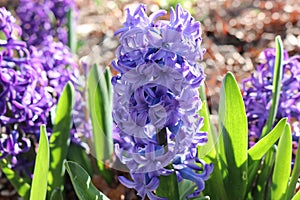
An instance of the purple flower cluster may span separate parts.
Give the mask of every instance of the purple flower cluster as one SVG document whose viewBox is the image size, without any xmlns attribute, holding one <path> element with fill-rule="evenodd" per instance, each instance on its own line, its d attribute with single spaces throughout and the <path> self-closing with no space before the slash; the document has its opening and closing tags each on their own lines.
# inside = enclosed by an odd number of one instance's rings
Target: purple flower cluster
<svg viewBox="0 0 300 200">
<path fill-rule="evenodd" d="M 67 14 L 70 9 L 76 11 L 76 6 L 74 0 L 44 0 L 40 1 L 34 0 L 19 0 L 19 6 L 17 10 L 17 15 L 19 16 L 21 23 L 21 27 L 23 32 L 22 39 L 30 45 L 38 46 L 45 41 L 59 41 L 67 45 L 68 40 L 67 19 Z"/>
<path fill-rule="evenodd" d="M 123 27 L 115 33 L 120 36 L 120 45 L 117 50 L 117 59 L 111 63 L 120 74 L 113 77 L 112 81 L 114 89 L 113 112 L 113 118 L 116 126 L 114 132 L 116 156 L 130 169 L 132 180 L 128 180 L 124 177 L 120 177 L 121 183 L 130 188 L 134 188 L 143 199 L 147 196 L 151 199 L 165 199 L 156 196 L 154 192 L 159 187 L 159 176 L 167 176 L 175 172 L 179 180 L 186 179 L 196 182 L 197 188 L 189 197 L 196 197 L 204 188 L 204 182 L 209 176 L 213 169 L 212 164 L 206 164 L 198 158 L 197 151 L 198 146 L 206 143 L 207 139 L 206 133 L 199 132 L 203 119 L 198 116 L 198 112 L 201 107 L 201 100 L 199 99 L 198 88 L 205 78 L 197 59 L 202 59 L 204 51 L 201 47 L 201 34 L 200 23 L 178 4 L 175 10 L 171 7 L 170 21 L 157 19 L 167 13 L 162 9 L 147 17 L 145 5 L 139 5 L 133 13 L 127 9 L 127 17 Z M 166 169 L 170 164 L 172 169 Z"/>
<path fill-rule="evenodd" d="M 27 153 L 32 147 L 34 150 L 35 143 L 39 137 L 39 128 L 41 124 L 47 124 L 48 131 L 51 132 L 51 128 L 50 111 L 56 104 L 66 83 L 70 80 L 78 90 L 80 85 L 79 80 L 79 70 L 68 47 L 61 42 L 45 41 L 37 47 L 31 46 L 27 47 L 26 43 L 17 39 L 22 34 L 20 27 L 15 24 L 15 20 L 5 8 L 0 8 L 0 30 L 1 34 L 0 43 L 1 47 L 0 54 L 0 129 L 1 133 L 0 138 L 0 159 L 10 157 L 12 162 L 12 167 L 29 171 L 31 170 L 19 168 L 25 163 L 20 162 L 22 159 L 22 153 Z M 80 93 L 76 91 L 76 111 L 82 110 L 83 105 L 82 97 Z M 81 145 L 81 143 L 75 126 L 71 133 L 71 141 Z M 82 118 L 81 113 L 77 111 L 77 115 L 73 117 L 79 127 L 79 118 Z"/>
<path fill-rule="evenodd" d="M 46 124 L 48 119 L 48 113 L 53 104 L 53 99 L 48 89 L 48 81 L 42 65 L 33 61 L 30 52 L 27 48 L 25 43 L 16 39 L 20 35 L 14 35 L 15 31 L 20 34 L 21 32 L 19 28 L 14 24 L 15 20 L 5 8 L 0 8 L 0 32 L 5 36 L 1 39 L 0 62 L 0 128 L 1 134 L 0 138 L 1 142 L 0 149 L 1 158 L 11 156 L 12 164 L 17 165 L 17 156 L 21 153 L 28 151 L 30 147 L 29 136 L 28 137 L 29 132 L 33 136 L 38 133 L 39 127 L 42 124 Z"/>
<path fill-rule="evenodd" d="M 243 82 L 243 93 L 249 126 L 249 133 L 250 147 L 259 139 L 263 128 L 267 120 L 272 98 L 272 91 L 273 71 L 275 63 L 276 50 L 271 48 L 266 50 L 261 54 L 263 62 L 257 66 L 256 73 L 252 74 L 251 78 L 245 79 Z M 299 62 L 300 56 L 298 55 L 289 58 L 288 52 L 284 51 L 283 64 L 283 69 L 282 86 L 276 119 L 278 120 L 284 117 L 287 117 L 292 126 L 293 132 L 293 139 L 294 155 L 298 146 L 298 140 L 300 136 L 300 64 Z"/>
</svg>

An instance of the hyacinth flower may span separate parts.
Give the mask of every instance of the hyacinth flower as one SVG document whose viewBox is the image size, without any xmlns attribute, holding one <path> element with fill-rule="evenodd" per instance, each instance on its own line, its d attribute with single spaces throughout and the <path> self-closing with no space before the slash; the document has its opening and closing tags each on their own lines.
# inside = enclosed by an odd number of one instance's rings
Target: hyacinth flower
<svg viewBox="0 0 300 200">
<path fill-rule="evenodd" d="M 267 120 L 272 98 L 272 90 L 273 72 L 276 54 L 275 49 L 270 48 L 261 53 L 262 62 L 257 67 L 255 74 L 252 74 L 250 78 L 243 80 L 243 94 L 248 120 L 249 136 L 250 146 L 253 146 L 258 140 L 261 135 L 264 126 Z M 300 109 L 299 105 L 300 95 L 300 65 L 299 61 L 300 57 L 299 54 L 290 58 L 286 50 L 283 55 L 283 68 L 282 87 L 278 109 L 276 117 L 277 121 L 282 118 L 287 117 L 289 122 L 291 124 L 293 132 L 293 157 L 294 159 L 298 146 L 298 140 L 300 136 Z"/>
<path fill-rule="evenodd" d="M 30 45 L 36 46 L 40 45 L 44 41 L 59 41 L 67 45 L 68 40 L 67 19 L 67 14 L 70 9 L 76 12 L 76 6 L 75 1 L 71 0 L 45 0 L 41 1 L 31 0 L 19 0 L 19 6 L 17 10 L 17 14 L 20 19 L 23 32 L 22 38 Z"/>
<path fill-rule="evenodd" d="M 158 20 L 161 16 L 166 15 L 166 11 L 160 10 L 148 16 L 145 5 L 139 5 L 132 13 L 128 8 L 123 28 L 117 30 L 115 34 L 120 36 L 120 45 L 116 51 L 116 60 L 111 64 L 120 73 L 112 78 L 112 83 L 114 88 L 113 111 L 115 148 L 115 152 L 120 161 L 127 166 L 133 180 L 129 180 L 122 176 L 119 179 L 121 183 L 130 188 L 134 188 L 142 198 L 157 199 L 166 199 L 154 193 L 160 185 L 159 176 L 168 176 L 176 172 L 178 180 L 186 179 L 194 182 L 198 187 L 188 198 L 198 196 L 204 188 L 204 183 L 209 177 L 213 169 L 212 164 L 207 164 L 198 158 L 197 151 L 198 146 L 206 143 L 207 139 L 206 133 L 198 132 L 204 120 L 199 117 L 197 113 L 201 107 L 201 100 L 199 99 L 198 88 L 205 78 L 201 66 L 196 62 L 203 58 L 204 51 L 201 47 L 201 33 L 200 24 L 185 10 L 178 4 L 175 10 L 171 7 L 170 20 Z"/>
<path fill-rule="evenodd" d="M 0 65 L 0 96 L 1 100 L 0 115 L 1 139 L 1 145 L 0 150 L 1 154 L 1 158 L 11 157 L 13 168 L 23 164 L 17 162 L 19 155 L 28 151 L 31 146 L 30 138 L 34 137 L 39 131 L 39 125 L 47 123 L 49 110 L 53 105 L 53 98 L 48 90 L 48 81 L 42 66 L 40 63 L 36 63 L 31 59 L 30 50 L 27 48 L 26 43 L 17 39 L 21 33 L 20 28 L 15 25 L 15 20 L 5 8 L 0 8 L 1 24 L 1 31 L 5 36 L 1 38 Z"/>
<path fill-rule="evenodd" d="M 0 155 L 1 159 L 8 158 L 12 161 L 12 168 L 31 176 L 32 170 L 29 169 L 34 165 L 34 160 L 24 161 L 23 154 L 28 153 L 30 149 L 35 148 L 35 142 L 39 140 L 40 126 L 46 123 L 48 133 L 51 134 L 52 123 L 50 117 L 50 112 L 57 103 L 59 98 L 66 83 L 70 81 L 79 88 L 80 84 L 78 79 L 79 73 L 78 68 L 68 48 L 60 42 L 49 42 L 38 47 L 30 46 L 28 48 L 26 43 L 18 39 L 21 34 L 21 29 L 15 24 L 15 20 L 5 8 L 1 8 L 0 12 L 1 20 L 1 32 L 4 33 L 1 39 L 0 64 L 0 116 L 1 138 Z M 81 111 L 84 106 L 81 94 L 78 92 L 76 96 L 77 101 L 74 114 L 74 127 L 71 132 L 71 141 L 82 146 L 87 147 L 80 139 L 78 135 L 85 135 L 85 132 L 80 133 L 78 129 L 83 123 Z M 30 166 L 26 165 L 31 162 Z"/>
<path fill-rule="evenodd" d="M 55 101 L 57 101 L 65 85 L 69 81 L 71 81 L 77 90 L 76 94 L 76 101 L 74 115 L 74 127 L 72 130 L 72 141 L 78 143 L 82 144 L 79 138 L 79 135 L 87 137 L 90 137 L 90 123 L 86 121 L 85 116 L 83 115 L 86 104 L 81 91 L 84 86 L 80 80 L 79 69 L 70 50 L 71 49 L 65 45 L 68 43 L 68 32 L 67 28 L 68 18 L 68 13 L 71 9 L 76 14 L 77 10 L 75 1 L 71 0 L 64 1 L 58 0 L 53 1 L 51 0 L 38 1 L 32 0 L 21 0 L 16 13 L 20 19 L 21 23 L 21 27 L 23 32 L 22 37 L 25 42 L 33 49 L 31 53 L 33 58 L 43 65 L 47 77 L 49 81 L 49 85 L 52 90 L 52 95 L 55 96 Z"/>
</svg>

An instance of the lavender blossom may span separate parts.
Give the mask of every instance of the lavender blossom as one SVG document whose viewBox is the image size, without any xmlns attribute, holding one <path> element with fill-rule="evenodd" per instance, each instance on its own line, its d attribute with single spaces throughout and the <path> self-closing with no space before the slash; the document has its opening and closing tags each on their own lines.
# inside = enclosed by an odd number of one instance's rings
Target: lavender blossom
<svg viewBox="0 0 300 200">
<path fill-rule="evenodd" d="M 147 196 L 151 199 L 163 199 L 153 194 L 159 183 L 158 177 L 162 175 L 167 176 L 175 172 L 179 179 L 185 178 L 194 182 L 198 187 L 191 196 L 198 196 L 204 188 L 204 182 L 212 172 L 213 167 L 199 160 L 196 152 L 197 147 L 204 144 L 207 140 L 207 135 L 199 132 L 203 119 L 198 116 L 198 112 L 201 107 L 198 90 L 199 85 L 204 81 L 204 75 L 200 65 L 195 62 L 202 57 L 204 50 L 200 47 L 201 37 L 200 23 L 194 21 L 193 17 L 178 4 L 175 10 L 171 9 L 170 21 L 158 20 L 158 17 L 165 15 L 166 11 L 160 10 L 147 17 L 145 5 L 141 5 L 132 13 L 127 9 L 127 17 L 123 27 L 115 33 L 120 35 L 120 45 L 117 50 L 117 59 L 111 63 L 120 74 L 113 77 L 112 82 L 114 87 L 113 114 L 115 125 L 114 134 L 116 156 L 129 168 L 133 181 L 120 177 L 120 181 L 127 187 L 134 188 L 143 199 Z M 196 163 L 201 163 L 204 168 L 195 168 Z M 173 169 L 166 169 L 170 164 Z M 179 163 L 178 157 L 182 158 Z M 200 170 L 201 174 L 195 172 Z"/>
<path fill-rule="evenodd" d="M 249 126 L 249 138 L 251 147 L 259 138 L 266 122 L 271 104 L 272 94 L 273 71 L 275 63 L 276 49 L 266 49 L 261 55 L 262 59 L 262 63 L 257 66 L 256 73 L 251 75 L 251 78 L 245 79 L 243 82 L 243 93 Z M 276 119 L 277 121 L 286 116 L 292 127 L 293 133 L 293 137 L 294 157 L 298 145 L 297 144 L 300 134 L 299 128 L 300 116 L 299 99 L 300 101 L 300 65 L 298 60 L 300 56 L 289 57 L 287 52 L 284 50 L 283 63 L 283 69 L 282 86 Z"/>
<path fill-rule="evenodd" d="M 41 1 L 29 0 L 20 0 L 18 9 L 17 10 L 17 14 L 21 21 L 21 27 L 23 31 L 23 38 L 29 45 L 38 46 L 44 41 L 48 41 L 57 40 L 67 45 L 68 40 L 67 19 L 67 14 L 70 9 L 76 10 L 75 2 L 72 0 L 65 1 L 59 0 L 45 0 Z"/>
<path fill-rule="evenodd" d="M 14 24 L 14 19 L 6 9 L 0 8 L 0 18 L 1 26 L 0 30 L 6 37 L 1 40 L 0 61 L 0 138 L 1 142 L 0 151 L 0 159 L 11 158 L 13 169 L 17 169 L 23 171 L 30 176 L 31 170 L 26 168 L 26 165 L 22 161 L 22 155 L 35 148 L 35 143 L 39 138 L 39 126 L 46 123 L 50 135 L 51 129 L 50 111 L 56 104 L 66 83 L 71 80 L 77 89 L 81 86 L 79 80 L 79 70 L 68 47 L 60 42 L 55 42 L 46 40 L 41 43 L 39 47 L 27 47 L 26 43 L 17 39 L 18 38 L 14 33 L 22 34 L 11 29 L 21 30 L 18 26 Z M 71 133 L 71 141 L 86 147 L 79 138 L 79 133 L 75 126 Z M 81 110 L 84 105 L 82 103 L 82 97 L 80 93 L 76 91 L 76 109 Z M 78 111 L 76 116 L 74 116 L 75 125 L 79 125 L 78 121 L 81 116 Z M 32 164 L 32 161 L 27 162 Z"/>
<path fill-rule="evenodd" d="M 0 121 L 1 133 L 0 138 L 1 142 L 0 153 L 1 159 L 9 157 L 11 158 L 12 169 L 18 165 L 21 166 L 19 162 L 19 155 L 27 152 L 33 146 L 29 139 L 30 138 L 34 138 L 39 132 L 39 125 L 47 123 L 50 109 L 53 105 L 53 98 L 48 90 L 48 81 L 42 65 L 39 63 L 32 60 L 30 52 L 27 48 L 26 43 L 17 39 L 19 35 L 13 35 L 16 33 L 21 34 L 19 27 L 14 23 L 14 19 L 8 11 L 4 8 L 0 8 L 1 23 L 1 27 L 0 31 L 7 37 L 1 40 L 0 61 Z"/>
</svg>

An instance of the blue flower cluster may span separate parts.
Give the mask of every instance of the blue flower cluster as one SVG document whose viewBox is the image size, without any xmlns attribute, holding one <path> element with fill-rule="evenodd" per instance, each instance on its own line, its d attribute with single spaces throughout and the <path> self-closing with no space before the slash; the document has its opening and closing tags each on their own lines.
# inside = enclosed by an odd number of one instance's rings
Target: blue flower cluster
<svg viewBox="0 0 300 200">
<path fill-rule="evenodd" d="M 273 72 L 275 63 L 276 51 L 275 49 L 270 48 L 261 53 L 262 63 L 257 66 L 256 73 L 249 78 L 243 80 L 243 93 L 249 127 L 249 135 L 250 147 L 259 139 L 263 128 L 267 120 L 270 107 L 271 106 L 272 92 Z M 280 100 L 276 117 L 277 121 L 283 117 L 287 117 L 292 126 L 293 134 L 293 145 L 294 157 L 298 146 L 298 140 L 300 136 L 300 64 L 299 62 L 300 56 L 298 55 L 289 58 L 288 52 L 284 51 L 283 64 L 283 68 L 282 87 L 280 96 Z"/>
<path fill-rule="evenodd" d="M 127 16 L 123 28 L 117 30 L 115 34 L 120 36 L 120 44 L 116 53 L 117 59 L 111 64 L 120 73 L 112 78 L 114 90 L 113 111 L 113 118 L 116 126 L 114 132 L 116 156 L 130 169 L 131 181 L 122 176 L 119 179 L 121 183 L 130 188 L 135 188 L 143 200 L 147 195 L 149 199 L 165 199 L 155 195 L 154 191 L 159 187 L 159 176 L 167 176 L 175 172 L 178 180 L 187 179 L 196 183 L 197 188 L 188 198 L 198 196 L 204 188 L 204 181 L 207 180 L 213 169 L 212 164 L 207 164 L 198 158 L 197 147 L 206 143 L 207 139 L 206 133 L 199 131 L 204 120 L 198 116 L 198 112 L 201 107 L 198 90 L 199 85 L 203 82 L 204 76 L 201 66 L 196 62 L 202 59 L 205 50 L 200 46 L 202 42 L 200 24 L 190 14 L 178 4 L 175 10 L 171 7 L 170 20 L 160 20 L 159 17 L 166 15 L 166 10 L 160 10 L 148 16 L 145 5 L 140 5 L 132 12 L 127 8 Z"/>
<path fill-rule="evenodd" d="M 22 37 L 24 41 L 31 45 L 37 46 L 46 41 L 46 43 L 53 40 L 63 42 L 61 43 L 67 44 L 68 40 L 67 19 L 67 14 L 70 9 L 76 11 L 76 5 L 74 0 L 44 0 L 40 1 L 30 0 L 19 0 L 19 6 L 17 10 L 17 14 L 19 17 L 21 22 L 21 26 L 23 33 Z"/>
</svg>

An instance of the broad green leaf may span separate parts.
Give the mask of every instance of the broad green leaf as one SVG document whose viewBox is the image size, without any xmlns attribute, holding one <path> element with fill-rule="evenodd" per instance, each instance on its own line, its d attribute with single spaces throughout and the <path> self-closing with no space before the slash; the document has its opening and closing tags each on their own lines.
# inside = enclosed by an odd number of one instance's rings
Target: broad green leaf
<svg viewBox="0 0 300 200">
<path fill-rule="evenodd" d="M 67 160 L 76 162 L 80 165 L 87 171 L 90 176 L 92 176 L 93 172 L 93 168 L 87 154 L 86 150 L 82 147 L 76 144 L 71 143 L 69 147 L 68 155 L 67 156 Z"/>
<path fill-rule="evenodd" d="M 67 25 L 68 29 L 68 45 L 70 49 L 71 53 L 76 54 L 77 45 L 76 28 L 76 22 L 74 14 L 74 10 L 73 9 L 69 9 L 69 11 L 67 13 L 67 17 L 68 21 Z"/>
<path fill-rule="evenodd" d="M 298 141 L 298 148 L 296 156 L 294 163 L 294 165 L 291 178 L 287 191 L 286 200 L 291 199 L 295 191 L 297 182 L 298 182 L 300 175 L 300 143 L 300 138 Z M 300 200 L 300 195 L 299 198 Z"/>
<path fill-rule="evenodd" d="M 10 165 L 6 159 L 2 159 L 0 163 L 2 172 L 4 173 L 6 177 L 14 187 L 20 196 L 24 198 L 23 199 L 27 200 L 29 199 L 30 191 L 30 184 L 27 182 L 21 177 L 13 170 L 10 167 Z"/>
<path fill-rule="evenodd" d="M 267 121 L 265 127 L 264 127 L 262 132 L 261 137 L 263 137 L 272 129 L 276 116 L 278 108 L 280 98 L 281 88 L 281 81 L 283 73 L 283 47 L 280 35 L 275 38 L 276 48 L 276 57 L 274 69 L 273 74 L 273 82 L 272 87 L 273 85 L 272 94 L 272 102 L 269 113 Z"/>
<path fill-rule="evenodd" d="M 109 198 L 99 191 L 97 189 L 93 184 L 91 179 L 86 171 L 79 165 L 75 162 L 70 161 L 66 161 L 65 164 L 67 170 L 71 179 L 74 188 L 78 198 L 81 200 L 109 200 Z"/>
<path fill-rule="evenodd" d="M 172 175 L 166 176 L 160 176 L 159 178 L 160 182 L 159 186 L 156 191 L 157 195 L 160 197 L 164 197 L 168 199 L 177 200 L 179 200 L 179 192 L 177 176 L 175 173 L 170 174 Z M 168 169 L 170 169 L 173 167 L 167 166 Z"/>
<path fill-rule="evenodd" d="M 50 138 L 50 166 L 48 176 L 48 186 L 49 196 L 54 189 L 59 189 L 63 192 L 64 186 L 64 179 L 65 169 L 63 164 L 66 159 L 70 142 L 70 132 L 72 125 L 72 110 L 74 106 L 74 88 L 71 82 L 68 82 L 64 88 L 59 100 L 57 106 L 55 121 L 52 134 Z"/>
<path fill-rule="evenodd" d="M 112 178 L 111 172 L 107 170 L 104 163 L 106 160 L 110 160 L 113 153 L 112 128 L 112 102 L 110 81 L 108 81 L 110 75 L 105 75 L 105 73 L 110 73 L 108 68 L 104 74 L 99 71 L 99 66 L 95 64 L 91 69 L 88 78 L 88 94 L 90 114 L 93 128 L 94 147 L 98 166 L 101 174 L 109 184 L 111 182 Z"/>
<path fill-rule="evenodd" d="M 285 132 L 284 133 L 280 138 L 278 146 L 278 150 L 276 156 L 274 170 L 272 178 L 271 199 L 283 199 L 284 196 L 287 190 L 289 178 L 290 176 L 291 167 L 292 145 L 292 140 L 291 129 L 289 124 L 287 124 L 285 128 Z"/>
<path fill-rule="evenodd" d="M 228 72 L 223 81 L 220 95 L 219 112 L 219 131 L 221 131 L 220 140 L 219 142 L 220 166 L 221 171 L 224 178 L 224 184 L 228 195 L 230 194 L 230 199 L 243 199 L 245 195 L 246 191 L 247 179 L 247 163 L 248 135 L 248 130 L 247 119 L 244 105 L 240 91 L 236 81 L 232 73 Z"/>
<path fill-rule="evenodd" d="M 283 132 L 285 128 L 287 119 L 285 118 L 284 118 L 280 120 L 271 132 L 261 139 L 252 147 L 248 150 L 248 155 L 250 159 L 255 160 L 260 160 L 267 152 L 276 142 L 279 138 Z"/>
<path fill-rule="evenodd" d="M 45 125 L 41 125 L 40 128 L 40 132 L 39 145 L 37 154 L 36 159 L 34 170 L 33 178 L 31 186 L 30 196 L 30 200 L 37 200 L 44 199 L 46 198 L 47 190 L 47 181 L 49 166 L 49 146 L 47 133 Z"/>
</svg>

